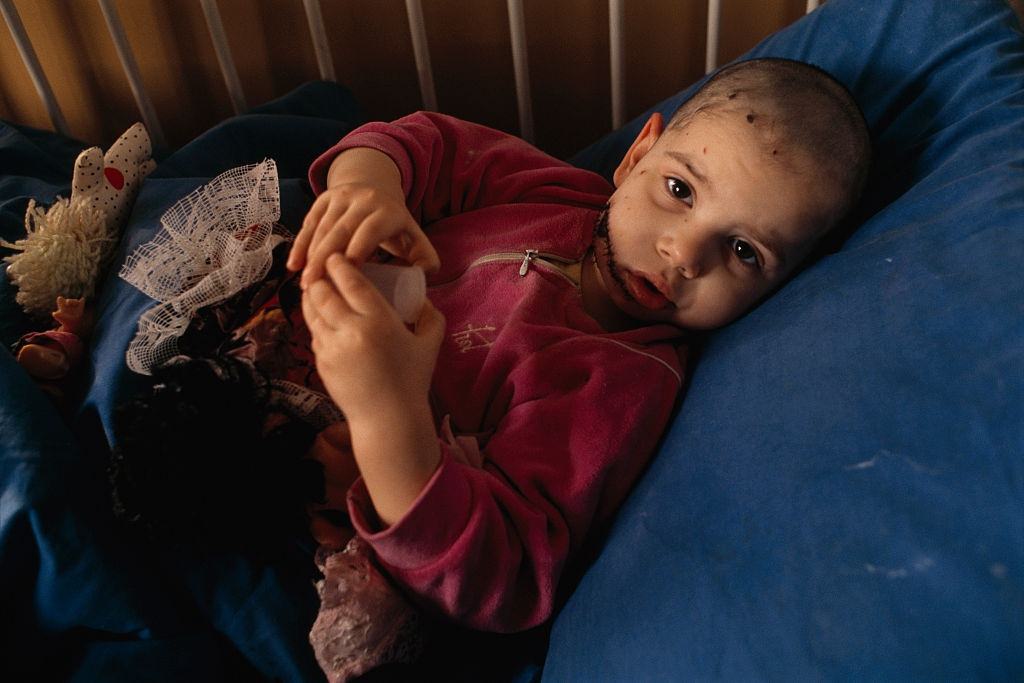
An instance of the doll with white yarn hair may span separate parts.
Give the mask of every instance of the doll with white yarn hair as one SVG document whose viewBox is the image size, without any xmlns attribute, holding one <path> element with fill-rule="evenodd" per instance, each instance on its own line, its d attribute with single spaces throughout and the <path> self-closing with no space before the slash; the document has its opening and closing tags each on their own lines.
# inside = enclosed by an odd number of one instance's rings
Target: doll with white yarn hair
<svg viewBox="0 0 1024 683">
<path fill-rule="evenodd" d="M 105 267 L 113 255 L 124 223 L 142 181 L 155 167 L 149 135 L 142 123 L 136 123 L 117 139 L 105 154 L 98 146 L 86 149 L 76 158 L 70 198 L 58 197 L 49 208 L 43 209 L 30 199 L 25 216 L 26 236 L 14 242 L 0 241 L 0 245 L 18 252 L 4 258 L 8 265 L 7 275 L 17 287 L 16 301 L 35 320 L 44 320 L 51 315 L 60 325 L 59 329 L 25 335 L 17 345 L 18 360 L 33 377 L 44 382 L 62 379 L 81 355 L 81 337 L 87 330 L 85 308 Z"/>
<path fill-rule="evenodd" d="M 30 200 L 25 217 L 26 237 L 12 243 L 0 240 L 0 245 L 19 252 L 3 259 L 8 263 L 7 275 L 17 286 L 16 300 L 33 318 L 45 318 L 54 310 L 58 296 L 69 298 L 88 298 L 92 296 L 100 274 L 111 258 L 124 222 L 142 180 L 155 167 L 149 135 L 142 123 L 136 123 L 117 139 L 105 154 L 98 146 L 84 150 L 75 161 L 70 199 L 59 197 L 47 210 L 37 206 L 35 200 Z"/>
</svg>

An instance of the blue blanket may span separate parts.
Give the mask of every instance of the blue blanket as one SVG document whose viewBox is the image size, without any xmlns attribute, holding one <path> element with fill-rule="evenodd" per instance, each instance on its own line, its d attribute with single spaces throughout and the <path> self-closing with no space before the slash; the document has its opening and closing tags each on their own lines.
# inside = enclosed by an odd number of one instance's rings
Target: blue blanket
<svg viewBox="0 0 1024 683">
<path fill-rule="evenodd" d="M 2 457 L 0 461 L 2 513 L 0 517 L 0 587 L 3 597 L 3 666 L 34 677 L 85 680 L 230 680 L 258 677 L 287 680 L 318 680 L 322 678 L 305 638 L 317 608 L 311 545 L 302 539 L 278 562 L 263 566 L 232 555 L 195 557 L 187 548 L 145 550 L 123 541 L 113 523 L 105 472 L 111 407 L 137 386 L 138 379 L 125 369 L 124 354 L 138 315 L 154 302 L 118 279 L 114 267 L 100 290 L 87 384 L 91 387 L 67 426 L 9 354 L 0 354 Z M 361 121 L 349 92 L 333 84 L 315 83 L 209 131 L 160 162 L 138 195 L 116 262 L 156 233 L 162 213 L 186 193 L 228 168 L 274 157 L 281 177 L 283 223 L 296 227 L 312 199 L 304 175 L 312 158 Z M 68 196 L 73 160 L 84 145 L 56 135 L 0 124 L 0 222 L 3 238 L 14 239 L 23 235 L 22 221 L 28 197 L 48 204 L 56 194 Z M 14 302 L 11 284 L 0 279 L 3 342 L 9 344 L 30 327 Z"/>
<path fill-rule="evenodd" d="M 306 638 L 318 607 L 313 541 L 298 537 L 282 556 L 267 564 L 232 554 L 212 555 L 184 547 L 145 548 L 127 541 L 112 517 L 106 474 L 113 408 L 144 385 L 145 379 L 127 370 L 124 356 L 140 315 L 155 302 L 119 278 L 113 267 L 100 287 L 84 392 L 69 415 L 62 417 L 6 352 L 0 357 L 0 433 L 4 434 L 0 459 L 0 602 L 3 606 L 0 670 L 26 678 L 89 681 L 263 680 L 318 681 L 324 679 Z M 159 162 L 140 190 L 113 263 L 118 264 L 160 230 L 160 218 L 176 201 L 227 169 L 273 157 L 277 164 L 281 195 L 281 223 L 295 232 L 314 197 L 304 177 L 312 159 L 363 120 L 351 93 L 336 84 L 318 82 L 305 85 L 284 97 L 216 126 Z M 69 193 L 71 169 L 82 144 L 57 135 L 0 123 L 0 161 L 7 174 L 0 178 L 0 236 L 11 241 L 24 235 L 23 216 L 29 197 L 45 204 Z M 500 680 L 532 676 L 542 655 L 543 633 L 498 637 L 439 626 L 431 630 L 429 655 L 414 668 L 397 665 L 382 670 L 381 675 L 422 677 L 433 671 L 447 680 Z M 15 289 L 0 277 L 0 334 L 8 345 L 32 326 L 14 302 Z"/>
</svg>

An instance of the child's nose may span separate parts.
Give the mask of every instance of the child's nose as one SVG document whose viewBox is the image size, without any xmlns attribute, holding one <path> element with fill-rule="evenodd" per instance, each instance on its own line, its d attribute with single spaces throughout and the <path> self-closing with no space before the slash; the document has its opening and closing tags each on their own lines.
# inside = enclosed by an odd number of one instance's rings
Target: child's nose
<svg viewBox="0 0 1024 683">
<path fill-rule="evenodd" d="M 677 232 L 662 235 L 657 241 L 657 250 L 662 257 L 685 278 L 692 279 L 700 276 L 707 266 L 708 254 L 708 247 L 705 240 L 694 231 L 675 231 Z"/>
</svg>

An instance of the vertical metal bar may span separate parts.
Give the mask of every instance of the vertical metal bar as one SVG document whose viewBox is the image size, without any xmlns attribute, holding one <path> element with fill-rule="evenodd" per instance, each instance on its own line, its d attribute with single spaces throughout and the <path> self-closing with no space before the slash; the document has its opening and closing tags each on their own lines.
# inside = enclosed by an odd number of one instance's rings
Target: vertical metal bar
<svg viewBox="0 0 1024 683">
<path fill-rule="evenodd" d="M 624 22 L 624 0 L 609 0 L 609 23 L 611 82 L 612 126 L 616 129 L 622 126 L 625 121 L 625 66 L 624 57 L 625 51 L 623 26 Z"/>
<path fill-rule="evenodd" d="M 806 13 L 809 13 L 815 10 L 820 4 L 820 0 L 807 0 L 806 5 Z"/>
<path fill-rule="evenodd" d="M 304 7 L 317 60 L 320 75 L 323 80 L 336 81 L 336 76 L 332 57 L 323 19 L 320 0 L 303 0 Z"/>
<path fill-rule="evenodd" d="M 524 13 L 523 9 L 522 0 L 507 0 L 508 8 L 512 51 L 521 137 L 529 142 L 534 143 L 534 134 L 531 90 L 529 80 L 529 71 Z"/>
<path fill-rule="evenodd" d="M 229 47 L 216 0 L 200 0 L 220 67 L 235 113 L 239 114 L 247 109 L 246 103 L 238 73 Z"/>
<path fill-rule="evenodd" d="M 718 58 L 720 35 L 721 13 L 721 4 L 720 0 L 708 0 L 708 13 L 706 47 L 705 66 L 705 73 L 709 73 L 717 67 L 718 63 Z"/>
<path fill-rule="evenodd" d="M 55 129 L 62 134 L 70 136 L 69 128 L 39 61 L 19 15 L 11 0 L 0 0 L 0 13 L 4 17 L 26 69 Z"/>
<path fill-rule="evenodd" d="M 120 18 L 111 0 L 98 0 L 102 12 L 122 66 L 139 110 L 151 138 L 157 147 L 166 147 L 164 135 L 156 111 L 142 82 L 137 64 L 129 44 Z"/>
<path fill-rule="evenodd" d="M 437 111 L 437 101 L 427 39 L 424 19 L 420 0 L 406 0 L 406 7 L 410 27 L 412 44 L 416 63 L 421 93 L 424 109 L 431 111 Z"/>
</svg>

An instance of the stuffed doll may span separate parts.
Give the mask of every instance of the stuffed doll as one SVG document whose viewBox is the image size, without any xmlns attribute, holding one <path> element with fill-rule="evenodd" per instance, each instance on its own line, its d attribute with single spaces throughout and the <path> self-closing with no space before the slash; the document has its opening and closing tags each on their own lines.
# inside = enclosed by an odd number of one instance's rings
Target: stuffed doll
<svg viewBox="0 0 1024 683">
<path fill-rule="evenodd" d="M 57 329 L 40 332 L 35 332 L 24 335 L 15 346 L 17 362 L 34 378 L 41 389 L 59 402 L 64 398 L 63 381 L 80 361 L 84 353 L 84 340 L 91 328 L 92 319 L 91 312 L 87 310 L 84 298 L 69 299 L 57 296 L 57 309 L 51 315 L 58 324 Z"/>
<path fill-rule="evenodd" d="M 60 326 L 53 330 L 32 333 L 21 338 L 14 348 L 20 362 L 33 377 L 47 383 L 46 388 L 52 394 L 61 395 L 58 382 L 68 376 L 82 355 L 82 339 L 88 330 L 89 314 L 87 308 L 101 274 L 113 255 L 122 228 L 141 182 L 154 167 L 149 136 L 143 124 L 136 123 L 120 136 L 105 154 L 98 146 L 86 149 L 77 158 L 74 167 L 70 199 L 60 197 L 47 209 L 39 208 L 34 200 L 29 201 L 25 219 L 26 237 L 13 243 L 0 240 L 0 245 L 18 252 L 5 258 L 8 276 L 18 289 L 15 299 L 29 315 L 39 321 L 51 316 Z"/>
</svg>

